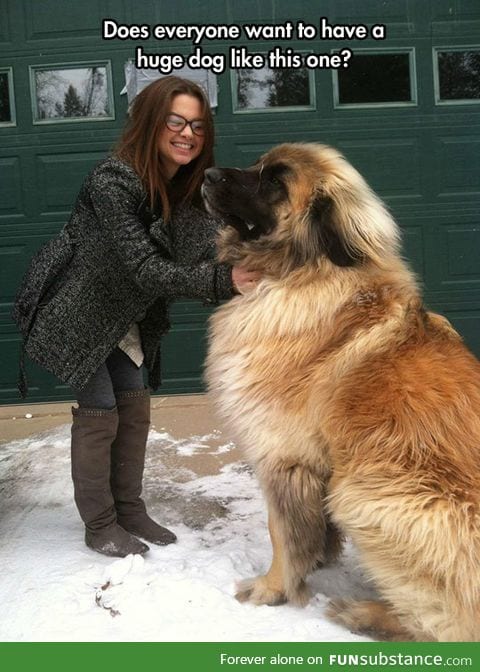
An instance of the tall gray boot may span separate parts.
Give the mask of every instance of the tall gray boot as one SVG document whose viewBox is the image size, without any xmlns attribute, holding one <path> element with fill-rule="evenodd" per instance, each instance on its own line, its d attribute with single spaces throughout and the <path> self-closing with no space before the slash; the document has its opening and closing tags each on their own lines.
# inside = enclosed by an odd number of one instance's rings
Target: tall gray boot
<svg viewBox="0 0 480 672">
<path fill-rule="evenodd" d="M 118 424 L 118 410 L 72 408 L 73 422 L 72 427 L 71 460 L 75 502 L 85 526 L 85 542 L 88 547 L 102 554 L 118 557 L 124 557 L 129 554 L 142 554 L 149 550 L 147 546 L 133 536 L 118 524 L 115 506 L 110 486 L 110 453 L 112 443 L 116 435 Z"/>
<path fill-rule="evenodd" d="M 158 524 L 148 516 L 144 502 L 141 497 L 146 448 L 150 422 L 150 398 L 149 389 L 118 393 L 116 397 L 119 421 L 117 435 L 112 445 L 111 456 L 111 490 L 114 498 L 118 522 L 124 529 L 157 545 L 166 545 L 176 541 L 175 533 Z"/>
</svg>

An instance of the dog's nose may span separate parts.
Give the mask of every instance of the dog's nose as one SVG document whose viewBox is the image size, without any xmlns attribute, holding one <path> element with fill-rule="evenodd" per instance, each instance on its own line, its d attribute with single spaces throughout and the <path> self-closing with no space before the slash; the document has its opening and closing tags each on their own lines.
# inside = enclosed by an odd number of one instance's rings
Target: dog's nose
<svg viewBox="0 0 480 672">
<path fill-rule="evenodd" d="M 223 173 L 221 169 L 214 167 L 212 167 L 205 170 L 205 182 L 210 183 L 216 183 L 221 181 L 225 179 Z"/>
</svg>

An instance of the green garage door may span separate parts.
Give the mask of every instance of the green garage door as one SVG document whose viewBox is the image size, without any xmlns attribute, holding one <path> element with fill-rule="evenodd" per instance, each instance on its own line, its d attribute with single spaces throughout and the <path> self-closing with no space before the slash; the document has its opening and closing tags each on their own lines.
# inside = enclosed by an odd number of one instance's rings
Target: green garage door
<svg viewBox="0 0 480 672">
<path fill-rule="evenodd" d="M 387 202 L 403 229 L 405 253 L 422 279 L 427 305 L 449 317 L 476 353 L 480 353 L 480 6 L 477 0 L 304 0 L 295 4 L 294 17 L 288 0 L 201 1 L 115 0 L 74 2 L 69 0 L 0 0 L 0 354 L 0 403 L 17 403 L 16 385 L 19 337 L 10 317 L 14 292 L 33 252 L 63 226 L 85 173 L 112 147 L 126 118 L 126 97 L 120 94 L 125 82 L 124 67 L 140 44 L 146 53 L 191 53 L 188 41 L 159 41 L 101 40 L 102 19 L 111 18 L 122 24 L 281 24 L 301 21 L 318 29 L 320 17 L 327 17 L 329 25 L 385 24 L 386 38 L 349 41 L 299 40 L 295 30 L 290 41 L 236 39 L 235 47 L 264 55 L 278 46 L 281 53 L 330 54 L 332 50 L 352 49 L 347 68 L 279 70 L 246 68 L 217 74 L 218 102 L 215 113 L 218 164 L 246 166 L 272 145 L 286 141 L 319 141 L 338 146 Z M 200 303 L 183 301 L 174 305 L 172 331 L 164 341 L 164 393 L 201 391 L 207 310 Z M 31 401 L 57 400 L 71 398 L 70 390 L 34 366 L 29 366 Z M 203 51 L 227 56 L 231 45 L 224 41 L 202 42 Z"/>
</svg>

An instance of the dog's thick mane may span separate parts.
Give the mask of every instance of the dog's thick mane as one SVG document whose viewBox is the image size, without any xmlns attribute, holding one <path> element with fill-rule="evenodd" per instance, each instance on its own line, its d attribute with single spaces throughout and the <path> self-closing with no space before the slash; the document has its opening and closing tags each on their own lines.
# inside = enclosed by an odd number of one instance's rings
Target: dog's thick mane
<svg viewBox="0 0 480 672">
<path fill-rule="evenodd" d="M 365 325 L 366 314 L 370 313 L 372 317 L 367 323 L 379 318 L 380 312 L 395 303 L 400 306 L 420 301 L 415 277 L 399 259 L 395 267 L 387 272 L 372 268 L 367 275 L 363 269 L 350 268 L 340 273 L 333 264 L 323 261 L 308 268 L 295 269 L 283 277 L 266 276 L 252 292 L 235 300 L 239 331 L 250 338 L 254 336 L 253 331 L 274 337 L 291 336 L 309 332 L 317 332 L 316 341 L 323 334 L 329 333 L 335 321 L 343 320 L 342 315 L 348 311 L 350 324 L 353 315 Z"/>
</svg>

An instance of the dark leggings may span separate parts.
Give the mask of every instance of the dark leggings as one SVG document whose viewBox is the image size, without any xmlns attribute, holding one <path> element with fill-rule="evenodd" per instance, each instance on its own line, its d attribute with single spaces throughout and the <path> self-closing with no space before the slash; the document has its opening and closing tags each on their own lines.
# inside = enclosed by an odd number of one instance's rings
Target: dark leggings
<svg viewBox="0 0 480 672">
<path fill-rule="evenodd" d="M 116 393 L 135 390 L 143 390 L 145 387 L 143 379 L 143 366 L 138 368 L 132 360 L 120 349 L 116 348 L 90 379 L 86 386 L 82 390 L 74 389 L 75 397 L 80 408 L 113 409 L 116 405 Z"/>
</svg>

